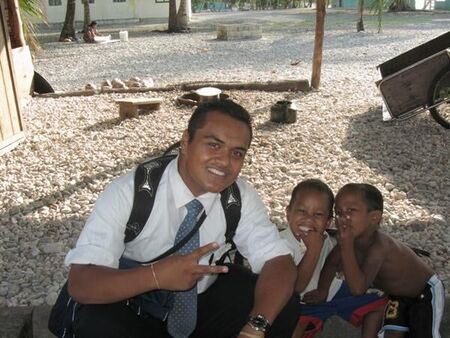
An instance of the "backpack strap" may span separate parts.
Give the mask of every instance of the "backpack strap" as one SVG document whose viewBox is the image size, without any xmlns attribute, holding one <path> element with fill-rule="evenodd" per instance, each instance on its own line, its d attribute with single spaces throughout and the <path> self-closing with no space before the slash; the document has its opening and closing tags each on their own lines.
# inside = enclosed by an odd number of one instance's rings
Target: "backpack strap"
<svg viewBox="0 0 450 338">
<path fill-rule="evenodd" d="M 177 252 L 181 247 L 187 243 L 198 230 L 202 224 L 206 217 L 206 213 L 203 212 L 195 225 L 188 234 L 184 237 L 177 243 L 166 251 L 155 258 L 145 262 L 142 262 L 126 259 L 122 257 L 119 262 L 124 264 L 128 264 L 129 267 L 135 267 L 150 264 L 157 261 L 169 256 Z"/>
<path fill-rule="evenodd" d="M 231 244 L 231 250 L 237 249 L 233 240 L 241 215 L 241 207 L 242 207 L 240 191 L 236 182 L 233 183 L 233 184 L 221 192 L 221 202 L 224 212 L 226 221 L 225 244 Z M 237 250 L 235 251 L 234 262 L 236 264 L 243 264 L 243 257 Z M 226 252 L 217 262 L 217 264 L 223 264 L 223 263 L 227 254 Z"/>
<path fill-rule="evenodd" d="M 144 227 L 152 211 L 156 194 L 156 191 L 163 173 L 168 164 L 177 156 L 175 155 L 168 155 L 164 156 L 158 157 L 149 160 L 141 164 L 136 168 L 134 180 L 134 198 L 131 213 L 128 221 L 126 225 L 124 242 L 126 243 L 131 241 L 139 235 Z"/>
</svg>

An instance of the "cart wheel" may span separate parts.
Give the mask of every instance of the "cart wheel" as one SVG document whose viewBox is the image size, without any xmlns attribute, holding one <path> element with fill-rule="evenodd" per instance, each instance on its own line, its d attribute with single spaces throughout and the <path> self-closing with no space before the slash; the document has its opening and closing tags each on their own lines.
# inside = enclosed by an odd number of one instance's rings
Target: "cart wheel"
<svg viewBox="0 0 450 338">
<path fill-rule="evenodd" d="M 450 99 L 450 70 L 446 69 L 437 76 L 434 81 L 430 89 L 429 99 L 430 107 L 441 102 L 442 103 L 433 108 L 429 109 L 430 113 L 434 120 L 445 128 L 450 130 L 450 102 L 444 102 L 442 102 Z"/>
</svg>

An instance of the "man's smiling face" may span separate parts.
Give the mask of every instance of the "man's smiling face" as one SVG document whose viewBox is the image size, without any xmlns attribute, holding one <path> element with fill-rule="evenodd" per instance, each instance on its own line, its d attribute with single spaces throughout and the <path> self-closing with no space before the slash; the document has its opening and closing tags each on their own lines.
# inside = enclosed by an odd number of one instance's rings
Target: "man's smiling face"
<svg viewBox="0 0 450 338">
<path fill-rule="evenodd" d="M 251 137 L 249 128 L 244 122 L 217 111 L 213 111 L 206 114 L 204 125 L 195 131 L 194 137 L 189 142 L 189 137 L 187 131 L 184 132 L 182 140 L 181 153 L 179 164 L 179 171 L 183 180 L 195 197 L 207 192 L 217 193 L 223 190 L 232 184 L 236 179 L 243 165 L 245 156 L 249 146 Z"/>
</svg>

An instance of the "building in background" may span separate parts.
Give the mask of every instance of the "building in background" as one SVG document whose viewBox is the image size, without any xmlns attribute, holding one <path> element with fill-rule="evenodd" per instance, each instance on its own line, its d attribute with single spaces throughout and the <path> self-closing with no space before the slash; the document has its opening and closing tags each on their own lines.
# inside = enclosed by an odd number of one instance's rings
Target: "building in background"
<svg viewBox="0 0 450 338">
<path fill-rule="evenodd" d="M 168 18 L 169 8 L 169 0 L 90 0 L 90 16 L 92 20 L 108 22 L 137 19 Z M 67 4 L 67 0 L 41 0 L 43 9 L 50 24 L 64 22 Z M 76 0 L 76 10 L 75 21 L 83 22 L 83 4 L 81 0 Z M 191 8 L 191 0 L 186 0 L 187 9 Z M 177 0 L 177 7 L 180 1 Z M 190 9 L 188 16 L 190 17 Z"/>
</svg>

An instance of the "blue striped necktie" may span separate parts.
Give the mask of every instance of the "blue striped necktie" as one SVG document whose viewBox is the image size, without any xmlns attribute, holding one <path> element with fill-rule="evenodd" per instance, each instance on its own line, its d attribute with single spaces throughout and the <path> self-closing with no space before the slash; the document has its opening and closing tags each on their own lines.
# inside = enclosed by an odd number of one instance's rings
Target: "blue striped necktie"
<svg viewBox="0 0 450 338">
<path fill-rule="evenodd" d="M 171 336 L 177 338 L 183 338 L 188 337 L 194 330 L 196 326 L 197 316 L 197 284 L 192 289 L 185 291 L 175 292 L 174 296 L 174 305 L 168 317 L 167 329 Z M 187 214 L 181 224 L 176 235 L 175 244 L 184 238 L 192 230 L 196 223 L 198 216 L 203 209 L 202 205 L 196 198 L 186 205 L 187 210 Z M 199 247 L 199 234 L 198 230 L 196 232 L 184 246 L 179 249 L 177 253 L 181 255 L 185 255 L 190 253 Z"/>
</svg>

